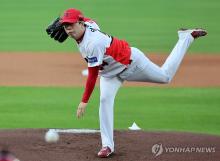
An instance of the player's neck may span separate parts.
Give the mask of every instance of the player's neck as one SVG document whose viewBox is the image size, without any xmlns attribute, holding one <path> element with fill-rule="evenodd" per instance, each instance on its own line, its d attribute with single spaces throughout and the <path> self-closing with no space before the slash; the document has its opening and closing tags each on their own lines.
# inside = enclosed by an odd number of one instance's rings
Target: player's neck
<svg viewBox="0 0 220 161">
<path fill-rule="evenodd" d="M 76 39 L 76 41 L 78 44 L 82 42 L 83 39 L 85 34 L 86 29 L 85 27 L 80 38 Z"/>
</svg>

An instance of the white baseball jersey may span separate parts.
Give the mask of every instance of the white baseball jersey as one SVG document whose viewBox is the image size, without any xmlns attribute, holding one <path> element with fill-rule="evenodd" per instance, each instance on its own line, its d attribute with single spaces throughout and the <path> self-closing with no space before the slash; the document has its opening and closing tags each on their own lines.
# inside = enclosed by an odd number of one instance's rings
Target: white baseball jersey
<svg viewBox="0 0 220 161">
<path fill-rule="evenodd" d="M 81 54 L 83 58 L 87 60 L 88 64 L 88 67 L 91 67 L 100 66 L 100 75 L 106 77 L 114 77 L 125 69 L 129 63 L 130 59 L 130 48 L 128 44 L 125 41 L 114 38 L 100 31 L 98 26 L 95 22 L 90 20 L 86 22 L 87 27 L 84 36 L 82 40 L 78 45 Z"/>
</svg>

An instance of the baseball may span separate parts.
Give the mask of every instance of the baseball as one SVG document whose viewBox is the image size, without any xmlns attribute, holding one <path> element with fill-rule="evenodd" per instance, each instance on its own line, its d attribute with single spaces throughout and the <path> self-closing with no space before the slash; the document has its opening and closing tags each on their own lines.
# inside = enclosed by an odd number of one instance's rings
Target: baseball
<svg viewBox="0 0 220 161">
<path fill-rule="evenodd" d="M 59 134 L 54 130 L 49 130 L 45 135 L 45 141 L 49 143 L 56 143 L 59 139 Z"/>
</svg>

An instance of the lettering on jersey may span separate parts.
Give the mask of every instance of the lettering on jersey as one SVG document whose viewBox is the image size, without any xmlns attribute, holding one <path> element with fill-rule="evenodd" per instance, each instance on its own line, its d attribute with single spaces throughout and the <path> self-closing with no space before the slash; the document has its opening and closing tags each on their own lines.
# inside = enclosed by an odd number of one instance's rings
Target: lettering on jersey
<svg viewBox="0 0 220 161">
<path fill-rule="evenodd" d="M 98 62 L 98 61 L 97 57 L 89 57 L 91 58 L 87 57 L 88 63 L 94 63 Z"/>
<path fill-rule="evenodd" d="M 97 29 L 94 29 L 92 26 L 88 26 L 88 29 L 92 30 L 90 31 L 93 32 L 97 31 Z"/>
<path fill-rule="evenodd" d="M 92 26 L 88 25 L 87 26 L 91 31 L 92 32 L 98 31 L 103 34 L 109 37 L 109 38 L 113 37 L 109 35 L 108 34 L 97 29 L 94 29 Z"/>
</svg>

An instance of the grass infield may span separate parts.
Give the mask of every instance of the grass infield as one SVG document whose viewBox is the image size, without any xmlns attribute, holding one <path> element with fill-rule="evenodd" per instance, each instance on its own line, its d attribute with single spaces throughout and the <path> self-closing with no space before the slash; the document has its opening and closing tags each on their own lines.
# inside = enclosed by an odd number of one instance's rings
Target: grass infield
<svg viewBox="0 0 220 161">
<path fill-rule="evenodd" d="M 219 106 L 220 102 L 220 88 L 166 88 L 132 87 L 122 87 L 117 95 L 115 103 L 115 129 L 126 129 L 135 121 L 142 129 L 152 131 L 156 130 L 169 131 L 186 131 L 204 133 L 215 134 L 220 135 L 220 130 L 219 126 L 220 122 L 220 110 Z M 99 95 L 99 90 L 97 87 L 95 90 L 86 111 L 84 118 L 80 120 L 76 119 L 75 112 L 82 95 L 83 89 L 79 88 L 25 87 L 0 87 L 0 128 L 87 128 L 98 129 L 99 127 L 98 113 Z"/>
</svg>

